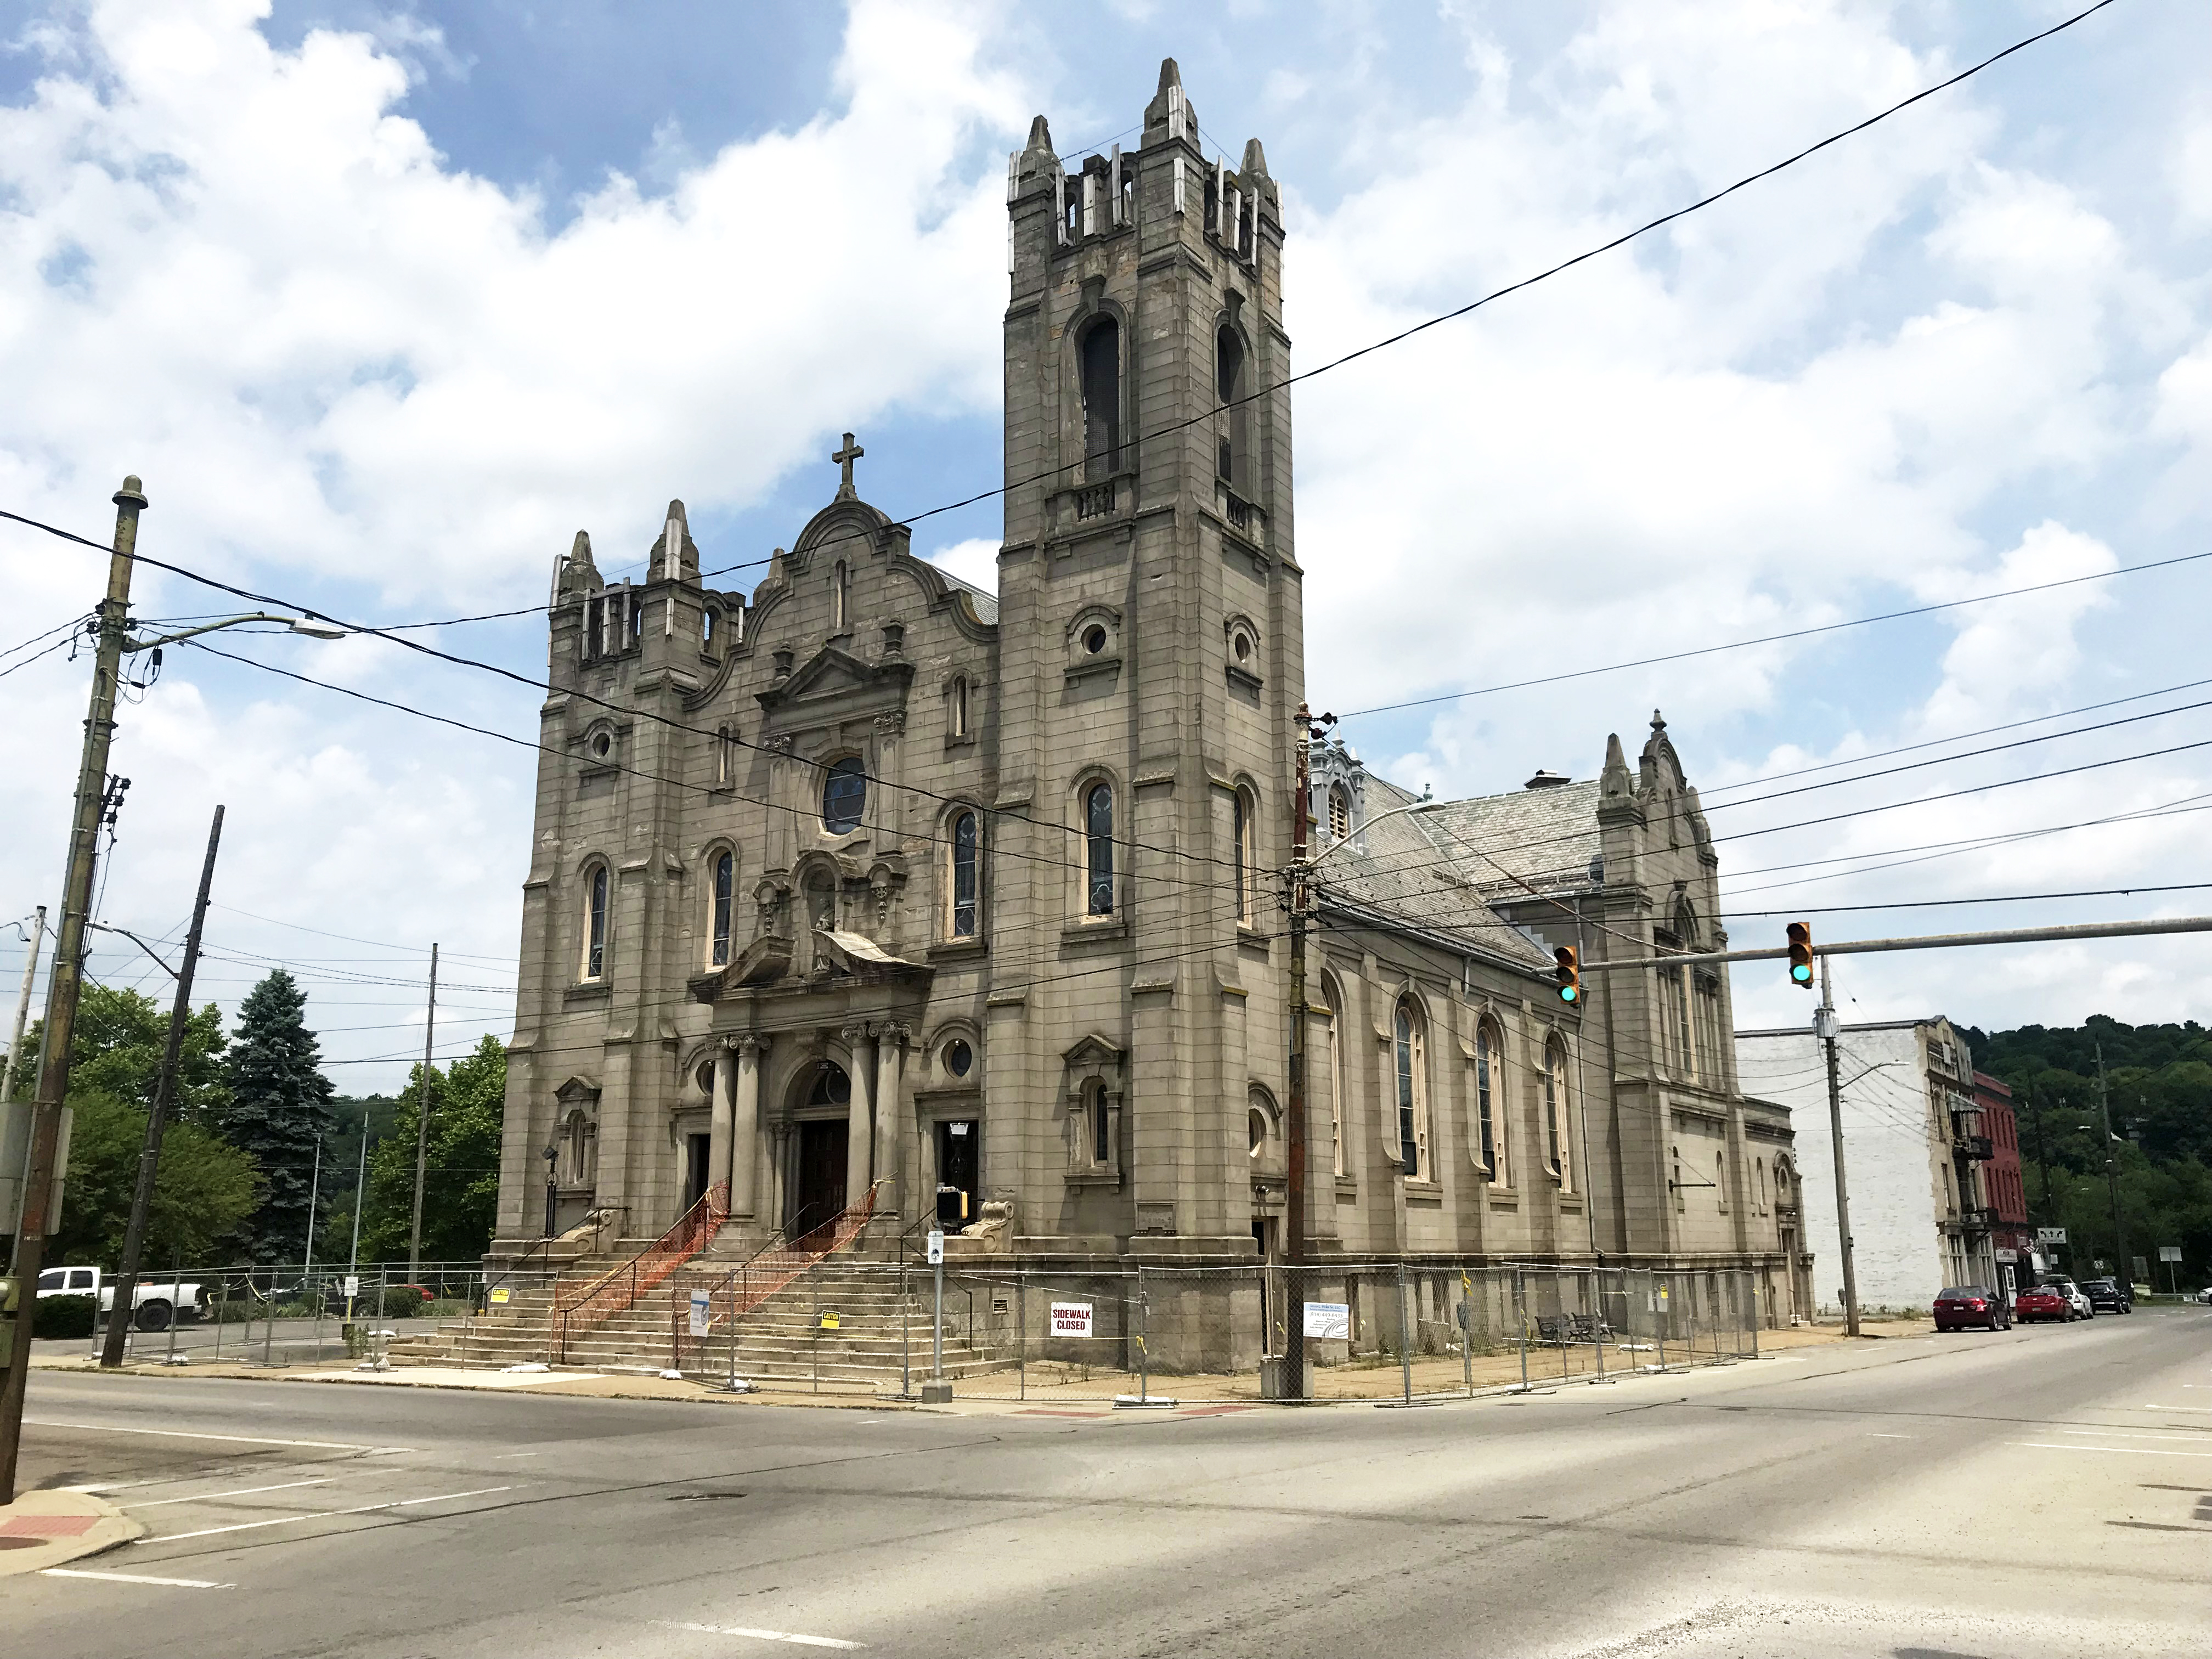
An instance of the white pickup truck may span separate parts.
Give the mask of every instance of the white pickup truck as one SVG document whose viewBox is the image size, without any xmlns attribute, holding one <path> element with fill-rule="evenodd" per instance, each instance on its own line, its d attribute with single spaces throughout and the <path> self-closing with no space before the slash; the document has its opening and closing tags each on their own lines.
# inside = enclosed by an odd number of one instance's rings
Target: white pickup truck
<svg viewBox="0 0 2212 1659">
<path fill-rule="evenodd" d="M 204 1311 L 200 1285 L 194 1282 L 161 1284 L 142 1278 L 134 1288 L 134 1323 L 142 1332 L 167 1329 L 173 1320 L 194 1321 Z M 38 1296 L 94 1296 L 101 1316 L 112 1314 L 115 1290 L 102 1270 L 94 1267 L 71 1266 L 43 1270 L 40 1277 Z"/>
</svg>

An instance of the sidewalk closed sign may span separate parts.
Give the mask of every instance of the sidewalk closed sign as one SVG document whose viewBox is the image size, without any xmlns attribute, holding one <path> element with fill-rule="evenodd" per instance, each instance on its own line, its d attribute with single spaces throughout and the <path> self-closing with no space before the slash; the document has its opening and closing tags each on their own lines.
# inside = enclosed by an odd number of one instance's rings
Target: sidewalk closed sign
<svg viewBox="0 0 2212 1659">
<path fill-rule="evenodd" d="M 1056 1337 L 1088 1338 L 1093 1335 L 1093 1304 L 1089 1302 L 1068 1302 L 1054 1301 L 1050 1304 L 1051 1334 Z"/>
<path fill-rule="evenodd" d="M 1309 1339 L 1349 1340 L 1350 1337 L 1350 1309 L 1348 1304 L 1332 1304 L 1310 1302 L 1304 1304 L 1304 1335 Z"/>
<path fill-rule="evenodd" d="M 689 1326 L 690 1335 L 702 1338 L 708 1334 L 711 1323 L 710 1292 L 704 1291 L 695 1291 L 690 1293 Z"/>
</svg>

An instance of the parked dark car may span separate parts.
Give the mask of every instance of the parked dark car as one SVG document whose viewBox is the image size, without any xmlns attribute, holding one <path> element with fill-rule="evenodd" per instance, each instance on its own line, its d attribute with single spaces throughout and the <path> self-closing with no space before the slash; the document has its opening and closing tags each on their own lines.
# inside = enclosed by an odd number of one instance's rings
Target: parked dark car
<svg viewBox="0 0 2212 1659">
<path fill-rule="evenodd" d="M 2130 1313 L 2132 1310 L 2131 1287 L 2124 1286 L 2113 1279 L 2106 1278 L 2083 1282 L 2082 1288 L 2090 1299 L 2094 1309 L 2100 1312 Z"/>
<path fill-rule="evenodd" d="M 2011 1314 L 2002 1296 L 1983 1285 L 1945 1287 L 1934 1303 L 1935 1326 L 1938 1332 L 1978 1327 L 1996 1331 L 2011 1328 Z"/>
<path fill-rule="evenodd" d="M 2061 1290 L 2051 1286 L 2039 1286 L 2021 1291 L 2015 1297 L 2014 1313 L 2019 1322 L 2071 1322 L 2075 1316 L 2072 1304 Z"/>
</svg>

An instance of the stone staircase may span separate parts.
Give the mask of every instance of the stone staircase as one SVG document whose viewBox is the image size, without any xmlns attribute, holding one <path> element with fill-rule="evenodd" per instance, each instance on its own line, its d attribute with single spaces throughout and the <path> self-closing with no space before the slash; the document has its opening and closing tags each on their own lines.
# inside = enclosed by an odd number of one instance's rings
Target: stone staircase
<svg viewBox="0 0 2212 1659">
<path fill-rule="evenodd" d="M 911 1271 L 902 1296 L 892 1249 L 863 1242 L 824 1261 L 736 1318 L 736 1376 L 778 1387 L 819 1388 L 839 1392 L 896 1392 L 906 1376 L 917 1384 L 931 1374 L 930 1285 L 927 1271 Z M 690 1291 L 739 1263 L 716 1258 L 709 1251 L 590 1330 L 570 1334 L 557 1361 L 551 1356 L 554 1291 L 550 1286 L 521 1291 L 499 1312 L 392 1338 L 387 1352 L 394 1364 L 484 1368 L 550 1362 L 565 1370 L 659 1373 L 675 1359 L 686 1375 L 710 1383 L 731 1374 L 731 1322 L 721 1319 L 708 1337 L 672 1342 L 681 1308 L 688 1311 Z M 1017 1368 L 1013 1355 L 994 1352 L 987 1340 L 969 1345 L 966 1326 L 947 1320 L 944 1375 L 956 1382 Z M 836 1326 L 825 1329 L 823 1316 L 835 1314 Z M 595 1262 L 586 1270 L 594 1276 L 606 1268 Z"/>
</svg>

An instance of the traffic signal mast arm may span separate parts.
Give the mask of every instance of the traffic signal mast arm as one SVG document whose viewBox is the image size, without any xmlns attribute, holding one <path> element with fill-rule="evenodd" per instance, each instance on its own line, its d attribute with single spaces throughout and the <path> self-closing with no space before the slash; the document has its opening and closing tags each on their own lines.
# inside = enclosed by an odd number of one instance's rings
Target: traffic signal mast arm
<svg viewBox="0 0 2212 1659">
<path fill-rule="evenodd" d="M 2110 923 L 2095 923 L 1850 941 L 1814 947 L 1818 957 L 2020 943 L 2051 942 L 2088 939 L 2135 937 L 2212 932 L 2212 915 Z M 1585 964 L 1592 972 L 1665 966 L 1675 968 L 1742 961 L 1771 960 L 1790 957 L 1790 947 L 1602 959 Z"/>
</svg>

